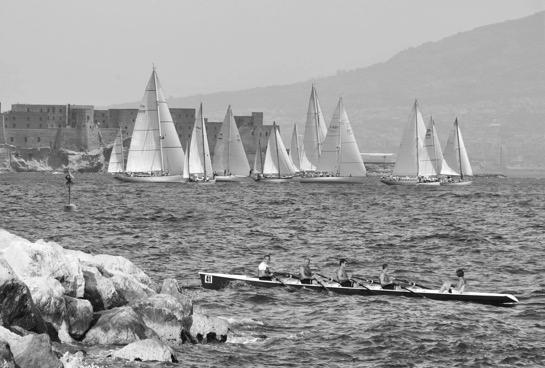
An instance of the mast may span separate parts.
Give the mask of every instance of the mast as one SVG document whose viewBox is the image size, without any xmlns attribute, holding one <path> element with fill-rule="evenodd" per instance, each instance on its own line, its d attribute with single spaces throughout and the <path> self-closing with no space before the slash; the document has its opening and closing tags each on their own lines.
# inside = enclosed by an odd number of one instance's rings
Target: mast
<svg viewBox="0 0 545 368">
<path fill-rule="evenodd" d="M 339 111 L 338 132 L 339 135 L 337 147 L 337 168 L 336 175 L 340 177 L 340 169 L 341 161 L 342 147 L 341 126 L 342 117 L 341 116 L 344 109 L 344 106 L 342 106 L 342 97 L 340 101 L 341 109 L 340 108 Z"/>
<path fill-rule="evenodd" d="M 456 133 L 458 149 L 458 156 L 460 171 L 460 180 L 463 180 L 463 173 L 462 169 L 461 152 L 460 146 L 459 131 L 459 124 L 457 119 L 456 117 L 455 123 L 456 129 Z"/>
<path fill-rule="evenodd" d="M 160 158 L 161 164 L 161 172 L 165 171 L 164 170 L 164 163 L 163 152 L 162 141 L 163 139 L 161 127 L 161 118 L 159 108 L 158 86 L 158 81 L 155 66 L 153 66 L 153 71 L 155 88 L 156 106 L 156 110 L 158 119 L 159 137 Z"/>
<path fill-rule="evenodd" d="M 418 178 L 420 171 L 420 169 L 418 159 L 418 100 L 414 100 L 414 124 L 416 135 L 416 177 Z"/>
<path fill-rule="evenodd" d="M 124 153 L 123 148 L 123 139 L 122 130 L 120 126 L 120 131 L 121 149 L 122 166 L 122 170 L 125 171 Z"/>
<path fill-rule="evenodd" d="M 281 176 L 280 171 L 280 164 L 278 147 L 277 134 L 277 127 L 275 122 L 273 122 L 273 128 L 275 140 L 276 153 L 277 157 L 278 179 L 279 177 L 279 180 Z"/>
<path fill-rule="evenodd" d="M 432 142 L 434 150 L 434 167 L 435 169 L 437 174 L 439 175 L 441 171 L 439 167 L 438 169 L 439 164 L 439 160 L 438 156 L 437 147 L 435 141 L 435 124 L 432 116 L 430 116 L 430 120 L 431 124 L 430 123 L 431 128 Z"/>
<path fill-rule="evenodd" d="M 321 155 L 321 144 L 319 136 L 319 116 L 318 109 L 317 94 L 314 85 L 312 85 L 312 94 L 314 104 L 315 126 L 314 124 L 316 136 L 317 153 L 318 159 Z"/>
<path fill-rule="evenodd" d="M 205 181 L 207 177 L 206 174 L 206 158 L 204 132 L 204 120 L 202 110 L 203 112 L 202 105 L 202 101 L 200 105 L 200 109 L 201 131 L 202 142 L 203 156 L 203 163 L 204 175 L 204 179 Z"/>
<path fill-rule="evenodd" d="M 263 175 L 264 165 L 262 151 L 261 145 L 260 142 L 260 137 L 258 140 L 259 156 L 261 168 L 261 172 Z"/>
<path fill-rule="evenodd" d="M 230 105 L 229 108 L 229 114 L 230 112 L 228 129 L 227 138 L 227 166 L 227 173 L 230 173 L 230 144 L 231 122 L 231 118 L 232 116 L 234 121 L 234 118 L 232 112 L 231 107 Z"/>
</svg>

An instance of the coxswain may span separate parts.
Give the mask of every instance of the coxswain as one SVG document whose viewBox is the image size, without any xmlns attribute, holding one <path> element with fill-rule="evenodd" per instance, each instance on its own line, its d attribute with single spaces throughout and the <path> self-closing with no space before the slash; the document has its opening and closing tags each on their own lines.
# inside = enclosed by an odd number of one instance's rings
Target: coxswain
<svg viewBox="0 0 545 368">
<path fill-rule="evenodd" d="M 262 262 L 259 264 L 258 269 L 258 278 L 261 280 L 271 281 L 273 275 L 269 267 L 270 259 L 270 255 L 265 255 Z"/>
<path fill-rule="evenodd" d="M 458 281 L 455 287 L 450 281 L 445 281 L 441 287 L 439 291 L 441 293 L 446 293 L 444 292 L 461 294 L 465 291 L 466 281 L 464 277 L 464 271 L 463 269 L 460 269 L 456 270 L 456 276 L 458 277 Z"/>
<path fill-rule="evenodd" d="M 351 281 L 348 277 L 347 273 L 346 272 L 346 267 L 347 263 L 346 259 L 340 259 L 339 263 L 339 267 L 336 272 L 336 277 L 337 277 L 336 281 L 343 287 L 351 287 L 353 286 Z"/>
<path fill-rule="evenodd" d="M 379 277 L 380 282 L 382 289 L 396 290 L 395 289 L 396 285 L 393 281 L 395 277 L 391 277 L 388 273 L 388 263 L 387 265 L 386 263 L 382 265 L 382 270 Z"/>
<path fill-rule="evenodd" d="M 300 280 L 301 284 L 312 284 L 313 275 L 310 266 L 310 260 L 309 258 L 305 258 L 303 264 L 301 264 L 300 269 Z"/>
</svg>

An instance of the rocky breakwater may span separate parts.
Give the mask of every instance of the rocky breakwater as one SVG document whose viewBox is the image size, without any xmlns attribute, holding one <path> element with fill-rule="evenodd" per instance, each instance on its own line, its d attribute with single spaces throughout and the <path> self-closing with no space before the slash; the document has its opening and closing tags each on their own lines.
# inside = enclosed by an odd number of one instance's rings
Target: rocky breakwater
<svg viewBox="0 0 545 368">
<path fill-rule="evenodd" d="M 159 288 L 141 269 L 125 258 L 107 255 L 96 255 L 65 249 L 53 242 L 38 241 L 32 242 L 0 229 L 0 367 L 52 367 L 73 366 L 73 362 L 84 360 L 86 350 L 104 349 L 109 359 L 177 361 L 176 352 L 185 343 L 202 343 L 223 342 L 227 340 L 229 327 L 226 320 L 193 312 L 193 302 L 179 286 L 176 280 L 166 279 Z M 61 357 L 61 351 L 83 351 Z"/>
</svg>

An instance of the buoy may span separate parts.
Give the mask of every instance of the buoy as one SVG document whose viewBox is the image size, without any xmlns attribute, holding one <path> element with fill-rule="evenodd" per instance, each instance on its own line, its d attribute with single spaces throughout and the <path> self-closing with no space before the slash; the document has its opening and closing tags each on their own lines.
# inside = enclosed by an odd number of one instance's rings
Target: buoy
<svg viewBox="0 0 545 368">
<path fill-rule="evenodd" d="M 71 203 L 64 206 L 64 211 L 66 212 L 70 212 L 75 211 L 77 207 L 76 206 L 76 205 Z"/>
<path fill-rule="evenodd" d="M 69 203 L 64 206 L 64 211 L 67 212 L 71 212 L 76 210 L 76 205 L 72 203 L 71 202 L 71 187 L 73 184 L 73 180 L 72 182 L 73 177 L 71 174 L 69 169 L 67 169 L 67 174 L 65 177 L 66 181 L 66 185 L 68 188 L 68 202 Z"/>
</svg>

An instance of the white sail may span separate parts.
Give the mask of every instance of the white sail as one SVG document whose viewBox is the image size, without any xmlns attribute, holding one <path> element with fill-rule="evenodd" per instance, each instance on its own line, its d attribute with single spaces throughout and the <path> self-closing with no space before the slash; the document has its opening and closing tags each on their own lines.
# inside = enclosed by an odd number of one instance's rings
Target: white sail
<svg viewBox="0 0 545 368">
<path fill-rule="evenodd" d="M 261 174 L 263 170 L 263 161 L 262 152 L 261 141 L 259 138 L 257 143 L 255 156 L 254 160 L 253 173 L 256 174 Z"/>
<path fill-rule="evenodd" d="M 190 151 L 189 149 L 190 143 L 188 140 L 186 147 L 187 152 L 186 152 L 184 164 L 182 174 L 182 178 L 187 180 L 190 178 L 189 171 L 189 161 Z"/>
<path fill-rule="evenodd" d="M 431 176 L 436 175 L 436 170 L 430 157 L 429 149 L 425 146 L 426 134 L 430 138 L 433 134 L 427 129 L 422 115 L 418 107 L 418 102 L 415 101 L 413 109 L 403 135 L 399 150 L 398 150 L 396 162 L 393 173 L 394 176 L 410 176 L 414 177 L 421 176 Z"/>
<path fill-rule="evenodd" d="M 240 135 L 230 106 L 229 106 L 220 131 L 217 137 L 214 151 L 213 166 L 214 171 L 219 175 L 227 175 L 248 176 L 250 168 Z"/>
<path fill-rule="evenodd" d="M 202 102 L 201 104 L 194 125 L 191 137 L 189 152 L 189 171 L 190 175 L 194 175 L 200 177 L 207 177 L 211 178 L 213 173 L 206 130 L 202 109 Z"/>
<path fill-rule="evenodd" d="M 269 176 L 290 176 L 295 174 L 297 170 L 288 154 L 279 132 L 278 126 L 273 122 L 273 128 L 269 136 L 269 137 L 263 168 L 263 174 Z"/>
<path fill-rule="evenodd" d="M 113 145 L 108 166 L 108 173 L 120 173 L 124 171 L 124 158 L 123 143 L 122 132 L 120 128 L 118 135 L 117 135 Z"/>
<path fill-rule="evenodd" d="M 180 174 L 183 168 L 184 152 L 181 145 L 155 69 L 154 69 L 148 83 L 136 118 L 127 160 L 126 172 L 167 172 L 171 174 Z"/>
<path fill-rule="evenodd" d="M 350 176 L 357 177 L 366 176 L 366 170 L 347 114 L 343 104 L 342 98 L 340 98 L 329 126 L 326 137 L 324 141 L 321 155 L 318 163 L 317 170 L 339 176 Z"/>
<path fill-rule="evenodd" d="M 447 144 L 445 148 L 445 159 L 448 165 L 454 169 L 457 173 L 452 175 L 472 176 L 473 174 L 461 132 L 459 126 L 458 120 L 456 119 L 452 130 L 447 141 Z"/>
<path fill-rule="evenodd" d="M 290 150 L 289 154 L 291 159 L 298 171 L 310 171 L 316 169 L 310 162 L 307 158 L 300 138 L 297 131 L 297 126 L 295 123 L 294 126 L 290 146 Z"/>
<path fill-rule="evenodd" d="M 428 154 L 429 159 L 431 164 L 434 168 L 437 174 L 446 175 L 457 175 L 455 171 L 448 165 L 444 159 L 435 123 L 431 116 L 426 127 L 426 132 L 424 140 L 424 147 Z"/>
<path fill-rule="evenodd" d="M 315 87 L 312 85 L 307 114 L 303 143 L 304 150 L 307 158 L 310 162 L 312 166 L 311 170 L 315 169 L 318 164 L 322 149 L 322 145 L 327 134 L 327 128 L 320 105 Z"/>
</svg>

